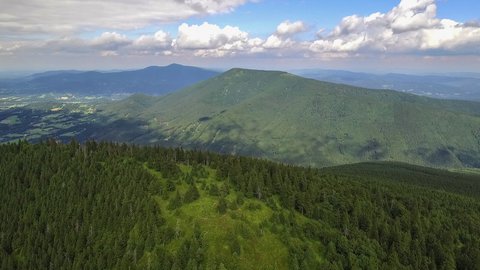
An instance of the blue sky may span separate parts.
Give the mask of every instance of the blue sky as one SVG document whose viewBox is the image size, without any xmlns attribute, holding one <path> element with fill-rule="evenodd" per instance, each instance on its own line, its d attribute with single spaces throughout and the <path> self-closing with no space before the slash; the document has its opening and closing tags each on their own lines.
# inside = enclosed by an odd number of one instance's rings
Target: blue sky
<svg viewBox="0 0 480 270">
<path fill-rule="evenodd" d="M 0 70 L 37 70 L 70 68 L 85 69 L 133 68 L 151 65 L 162 65 L 174 62 L 211 67 L 227 68 L 236 66 L 272 69 L 332 68 L 381 72 L 400 71 L 409 73 L 440 71 L 480 71 L 480 1 L 466 0 L 394 0 L 371 1 L 347 0 L 328 1 L 300 0 L 228 0 L 224 1 L 204 0 L 168 0 L 153 2 L 147 0 L 127 1 L 100 0 L 63 2 L 54 0 L 17 0 L 6 4 L 0 14 Z"/>
<path fill-rule="evenodd" d="M 231 25 L 240 26 L 244 30 L 255 36 L 268 36 L 279 23 L 285 20 L 290 20 L 294 21 L 301 20 L 306 22 L 310 27 L 310 32 L 314 32 L 320 28 L 331 29 L 335 27 L 342 18 L 354 14 L 366 16 L 376 12 L 386 12 L 399 3 L 399 1 L 393 0 L 371 1 L 349 0 L 324 1 L 312 0 L 263 0 L 255 3 L 251 2 L 238 7 L 234 12 L 211 15 L 202 15 L 186 19 L 182 21 L 190 24 L 201 24 L 205 21 L 219 25 Z M 438 17 L 443 18 L 447 18 L 462 22 L 474 20 L 480 20 L 480 1 L 468 0 L 444 0 L 437 1 L 438 13 Z M 178 21 L 166 24 L 157 24 L 141 29 L 129 32 L 132 37 L 150 33 L 156 29 L 161 28 L 171 33 L 176 33 L 178 28 Z M 100 29 L 95 32 L 87 34 L 91 36 L 110 29 Z"/>
<path fill-rule="evenodd" d="M 367 15 L 379 11 L 386 11 L 396 4 L 397 1 L 386 0 L 379 3 L 374 3 L 374 1 L 364 1 L 366 4 L 356 0 L 344 1 L 339 0 L 335 1 L 308 1 L 266 0 L 255 3 L 250 3 L 243 6 L 239 7 L 237 11 L 231 14 L 224 14 L 213 16 L 209 19 L 210 22 L 220 24 L 242 25 L 242 28 L 256 35 L 267 35 L 281 22 L 288 19 L 293 21 L 300 20 L 304 21 L 313 27 L 326 28 L 333 28 L 343 17 L 354 14 Z M 199 23 L 203 22 L 204 18 L 195 18 L 190 20 L 191 23 Z"/>
</svg>

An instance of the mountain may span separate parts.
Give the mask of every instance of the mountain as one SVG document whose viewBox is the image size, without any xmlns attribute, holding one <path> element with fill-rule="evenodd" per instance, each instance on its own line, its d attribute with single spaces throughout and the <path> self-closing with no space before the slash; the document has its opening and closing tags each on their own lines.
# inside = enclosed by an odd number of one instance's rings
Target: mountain
<svg viewBox="0 0 480 270">
<path fill-rule="evenodd" d="M 480 167 L 480 103 L 474 102 L 435 99 L 387 90 L 374 90 L 307 79 L 284 72 L 233 69 L 221 75 L 182 90 L 154 100 L 148 97 L 135 97 L 105 107 L 103 113 L 113 118 L 131 122 L 139 121 L 142 128 L 134 132 L 130 126 L 127 132 L 128 136 L 118 137 L 118 129 L 95 134 L 94 138 L 107 139 L 111 138 L 136 143 L 172 145 L 204 149 L 226 153 L 235 153 L 271 159 L 278 161 L 311 166 L 325 166 L 375 160 L 398 161 L 437 167 Z M 133 110 L 123 104 L 136 104 Z M 148 100 L 145 106 L 141 99 Z"/>
<path fill-rule="evenodd" d="M 59 75 L 74 74 L 78 74 L 85 73 L 85 71 L 73 70 L 55 70 L 51 71 L 48 71 L 39 73 L 35 73 L 30 75 L 26 77 L 23 78 L 27 80 L 32 80 L 44 77 L 51 77 Z"/>
<path fill-rule="evenodd" d="M 472 100 L 480 101 L 480 77 L 475 73 L 457 73 L 443 75 L 439 74 L 422 76 L 401 74 L 384 74 L 380 75 L 336 70 L 306 70 L 295 72 L 298 74 L 306 77 L 329 82 L 347 84 L 355 86 L 377 89 L 390 89 L 429 97 L 447 99 Z"/>
<path fill-rule="evenodd" d="M 438 74 L 433 73 L 432 75 L 448 76 L 453 77 L 460 77 L 475 78 L 479 78 L 480 80 L 480 73 L 472 72 L 451 72 L 449 73 L 442 73 Z"/>
<path fill-rule="evenodd" d="M 257 159 L 200 152 L 89 141 L 82 145 L 73 141 L 65 145 L 51 140 L 38 144 L 22 142 L 0 145 L 0 269 L 291 269 L 478 269 L 480 258 L 480 183 L 476 176 L 394 163 L 357 164 L 344 167 L 317 169 L 288 166 Z"/>
<path fill-rule="evenodd" d="M 141 93 L 153 95 L 162 95 L 185 87 L 206 79 L 216 76 L 217 72 L 194 67 L 173 64 L 165 67 L 152 66 L 139 70 L 127 71 L 109 72 L 87 71 L 89 72 L 70 71 L 55 71 L 31 75 L 20 82 L 14 82 L 2 87 L 12 90 L 15 90 L 20 93 L 35 93 L 40 94 L 52 92 L 81 94 L 84 95 L 96 95 L 122 93 Z"/>
</svg>

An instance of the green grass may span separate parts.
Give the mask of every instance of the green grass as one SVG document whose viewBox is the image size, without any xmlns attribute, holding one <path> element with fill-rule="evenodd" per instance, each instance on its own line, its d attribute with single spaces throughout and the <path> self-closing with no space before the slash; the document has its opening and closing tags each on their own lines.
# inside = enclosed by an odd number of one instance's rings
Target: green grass
<svg viewBox="0 0 480 270">
<path fill-rule="evenodd" d="M 214 169 L 206 168 L 209 176 L 203 179 L 199 179 L 196 184 L 200 194 L 200 198 L 188 204 L 183 204 L 180 208 L 173 210 L 168 209 L 168 199 L 172 198 L 176 191 L 170 193 L 166 200 L 159 196 L 154 196 L 169 227 L 178 228 L 179 235 L 186 236 L 191 236 L 196 225 L 200 227 L 204 238 L 208 246 L 206 253 L 206 267 L 215 268 L 219 263 L 223 263 L 227 268 L 237 266 L 241 269 L 288 269 L 288 250 L 277 235 L 262 227 L 263 223 L 267 222 L 274 211 L 264 203 L 255 199 L 245 199 L 243 205 L 234 210 L 230 209 L 224 214 L 217 212 L 218 196 L 210 196 L 207 191 L 202 189 L 200 183 L 223 185 L 224 183 L 217 180 Z M 233 254 L 231 237 L 236 237 L 241 247 L 241 254 Z M 162 185 L 167 183 L 160 173 L 149 168 L 144 163 L 144 168 L 157 178 Z M 168 250 L 178 250 L 184 238 L 180 237 L 168 245 Z M 183 182 L 176 185 L 177 190 L 184 195 L 189 185 Z M 233 202 L 239 194 L 232 190 L 226 197 L 227 201 Z M 186 165 L 178 165 L 183 173 L 190 173 L 192 168 Z M 248 205 L 253 203 L 260 206 L 259 210 L 248 210 Z"/>
</svg>

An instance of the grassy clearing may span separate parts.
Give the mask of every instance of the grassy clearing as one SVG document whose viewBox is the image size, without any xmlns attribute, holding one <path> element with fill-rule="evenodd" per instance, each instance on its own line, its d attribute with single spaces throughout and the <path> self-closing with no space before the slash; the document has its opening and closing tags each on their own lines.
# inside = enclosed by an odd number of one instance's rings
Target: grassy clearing
<svg viewBox="0 0 480 270">
<path fill-rule="evenodd" d="M 288 250 L 277 235 L 262 227 L 262 223 L 267 223 L 274 211 L 264 203 L 255 199 L 245 199 L 243 204 L 233 208 L 231 207 L 223 214 L 219 213 L 217 209 L 220 196 L 210 196 L 206 187 L 215 184 L 221 188 L 225 183 L 217 180 L 215 170 L 206 168 L 209 177 L 197 179 L 195 184 L 199 190 L 200 198 L 188 204 L 184 204 L 177 209 L 173 210 L 168 209 L 169 200 L 175 195 L 176 191 L 169 192 L 168 196 L 153 196 L 159 206 L 168 226 L 174 228 L 178 237 L 168 245 L 168 249 L 176 250 L 180 247 L 183 237 L 189 237 L 193 235 L 195 226 L 199 226 L 203 234 L 203 238 L 208 247 L 206 251 L 207 268 L 214 267 L 220 263 L 229 269 L 235 267 L 242 269 L 288 269 Z M 149 168 L 144 163 L 144 168 L 157 178 L 163 186 L 168 181 L 158 172 Z M 176 188 L 181 194 L 185 194 L 189 185 L 179 180 L 176 184 Z M 231 189 L 229 193 L 225 198 L 230 206 L 236 199 L 238 194 Z M 180 164 L 180 169 L 184 174 L 191 173 L 192 167 Z M 256 209 L 251 209 L 253 204 Z"/>
</svg>

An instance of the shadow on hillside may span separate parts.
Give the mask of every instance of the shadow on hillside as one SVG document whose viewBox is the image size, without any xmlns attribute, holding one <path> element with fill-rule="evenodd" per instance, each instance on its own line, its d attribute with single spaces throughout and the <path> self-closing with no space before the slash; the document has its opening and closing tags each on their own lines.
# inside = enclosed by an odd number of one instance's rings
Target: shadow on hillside
<svg viewBox="0 0 480 270">
<path fill-rule="evenodd" d="M 413 151 L 408 151 L 407 154 L 417 156 L 426 161 L 426 165 L 438 167 L 445 167 L 452 166 L 458 160 L 464 167 L 480 168 L 480 153 L 470 150 L 461 150 L 450 146 L 448 147 L 442 147 L 435 149 L 430 149 L 422 147 L 417 149 Z"/>
<path fill-rule="evenodd" d="M 38 110 L 23 108 L 16 108 L 14 109 L 0 111 L 0 143 L 24 139 L 34 143 L 40 141 L 52 138 L 63 142 L 67 142 L 74 138 L 80 142 L 92 139 L 99 140 L 119 142 L 135 142 L 139 137 L 148 135 L 149 138 L 154 138 L 160 141 L 164 138 L 160 133 L 148 129 L 148 125 L 145 121 L 129 119 L 117 119 L 113 117 L 99 114 L 98 113 L 86 114 L 78 112 L 64 111 L 59 112 L 48 110 Z"/>
<path fill-rule="evenodd" d="M 335 137 L 311 138 L 298 139 L 289 145 L 283 145 L 291 139 L 273 138 L 273 134 L 266 133 L 258 137 L 247 137 L 243 127 L 235 123 L 223 124 L 211 128 L 225 134 L 230 134 L 206 143 L 195 139 L 195 134 L 181 133 L 166 140 L 166 136 L 162 134 L 161 130 L 150 128 L 149 123 L 143 120 L 117 117 L 98 113 L 88 114 L 66 111 L 38 110 L 22 108 L 16 108 L 8 110 L 0 111 L 0 143 L 25 139 L 32 142 L 36 142 L 52 138 L 63 142 L 67 142 L 74 138 L 81 142 L 88 140 L 94 140 L 143 144 L 156 144 L 167 147 L 175 147 L 179 146 L 192 149 L 205 150 L 228 154 L 237 154 L 247 156 L 270 159 L 275 161 L 293 164 L 311 166 L 330 166 L 352 160 L 357 162 L 366 161 L 380 161 L 388 159 L 389 149 L 378 140 L 374 139 L 361 143 L 355 142 L 351 136 L 346 136 L 341 140 Z M 412 151 L 405 151 L 406 156 L 411 156 L 410 160 L 398 160 L 401 161 L 436 167 L 455 167 L 460 163 L 466 167 L 480 168 L 480 153 L 470 150 L 463 150 L 449 147 L 435 149 L 419 148 Z M 337 151 L 329 155 L 330 151 Z"/>
</svg>

